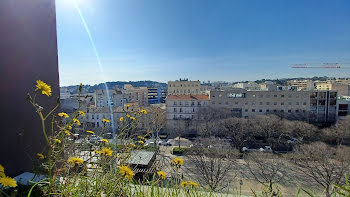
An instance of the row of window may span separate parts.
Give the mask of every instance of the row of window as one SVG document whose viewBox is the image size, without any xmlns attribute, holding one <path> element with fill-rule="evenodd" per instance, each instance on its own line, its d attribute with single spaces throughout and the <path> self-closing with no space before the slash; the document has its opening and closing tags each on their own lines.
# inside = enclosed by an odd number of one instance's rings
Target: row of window
<svg viewBox="0 0 350 197">
<path fill-rule="evenodd" d="M 277 103 L 279 102 L 267 102 L 264 104 L 268 105 L 272 104 L 275 105 L 285 105 L 285 103 L 283 102 Z M 257 104 L 254 102 L 248 103 L 250 102 L 245 102 L 245 105 L 250 105 L 248 104 L 255 105 Z M 295 105 L 301 105 L 301 102 L 295 102 Z M 259 105 L 263 105 L 264 103 L 263 102 L 259 102 Z M 288 105 L 292 105 L 293 104 L 292 102 L 288 102 Z M 305 102 L 303 102 L 302 105 L 307 105 L 307 103 Z M 237 105 L 240 103 L 238 102 L 233 103 L 236 105 Z M 219 102 L 216 104 L 222 105 L 221 104 L 223 103 Z M 213 106 L 214 104 L 215 106 L 216 102 L 212 102 Z M 226 105 L 230 104 L 228 103 L 230 102 L 225 102 Z"/>
<path fill-rule="evenodd" d="M 185 111 L 181 108 L 179 108 L 179 112 L 183 112 Z M 174 107 L 173 112 L 177 112 L 178 111 L 176 107 L 175 109 Z M 189 111 L 194 112 L 195 112 L 195 109 L 193 108 Z M 188 111 L 187 110 L 187 112 L 188 112 Z"/>
<path fill-rule="evenodd" d="M 186 106 L 190 106 L 188 105 L 195 106 L 196 104 L 196 102 L 194 101 L 190 101 L 192 102 L 188 101 L 182 102 L 183 101 L 176 102 L 178 101 L 174 101 L 173 104 L 174 105 L 176 106 L 178 103 L 180 106 L 184 104 Z M 201 103 L 199 100 L 197 103 L 197 106 L 200 106 L 201 104 Z"/>
<path fill-rule="evenodd" d="M 177 87 L 192 87 L 190 86 L 194 87 L 198 87 L 200 85 L 196 84 L 187 84 L 189 85 L 183 84 L 179 84 L 181 85 Z M 174 83 L 173 85 L 169 84 L 169 87 L 176 87 L 176 86 Z"/>
<path fill-rule="evenodd" d="M 257 110 L 255 109 L 251 109 L 251 112 L 267 112 L 265 113 L 274 112 L 284 112 L 286 111 L 282 109 L 282 110 L 273 109 L 275 110 L 266 109 L 265 111 L 261 109 Z M 307 110 L 302 110 L 296 109 L 294 112 L 298 113 L 301 112 L 305 113 L 306 111 Z M 285 110 L 287 111 L 285 112 L 292 113 L 292 110 L 290 109 L 289 110 Z M 243 111 L 247 112 L 250 110 L 246 109 Z"/>
<path fill-rule="evenodd" d="M 186 90 L 181 90 L 177 89 L 175 90 L 174 88 L 173 93 L 199 93 L 199 91 L 197 88 L 194 92 L 194 90 L 191 91 L 189 88 L 186 92 Z"/>
</svg>

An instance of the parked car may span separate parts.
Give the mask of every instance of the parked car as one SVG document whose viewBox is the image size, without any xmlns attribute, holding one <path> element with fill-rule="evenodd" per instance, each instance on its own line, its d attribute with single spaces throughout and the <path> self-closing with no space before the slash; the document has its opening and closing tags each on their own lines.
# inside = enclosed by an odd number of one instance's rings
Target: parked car
<svg viewBox="0 0 350 197">
<path fill-rule="evenodd" d="M 261 148 L 260 147 L 259 151 L 264 152 L 272 153 L 270 152 L 272 152 L 272 148 L 269 146 L 265 146 Z"/>
<path fill-rule="evenodd" d="M 158 145 L 167 146 L 172 146 L 171 142 L 168 140 L 159 140 L 158 143 Z"/>
<path fill-rule="evenodd" d="M 99 139 L 96 135 L 92 135 L 89 137 L 89 141 L 92 143 L 96 143 Z"/>
<path fill-rule="evenodd" d="M 105 139 L 112 139 L 113 138 L 113 134 L 111 133 L 105 133 L 104 136 Z"/>
<path fill-rule="evenodd" d="M 292 144 L 299 143 L 300 142 L 297 138 L 293 138 L 289 140 L 288 139 L 287 143 Z"/>
</svg>

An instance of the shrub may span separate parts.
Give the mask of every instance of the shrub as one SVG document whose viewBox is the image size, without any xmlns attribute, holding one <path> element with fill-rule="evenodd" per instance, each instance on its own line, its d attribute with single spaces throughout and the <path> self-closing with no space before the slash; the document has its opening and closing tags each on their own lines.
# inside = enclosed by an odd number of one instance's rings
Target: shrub
<svg viewBox="0 0 350 197">
<path fill-rule="evenodd" d="M 187 149 L 188 148 L 182 148 L 174 147 L 173 150 L 173 154 L 177 155 L 181 155 L 184 154 Z"/>
</svg>

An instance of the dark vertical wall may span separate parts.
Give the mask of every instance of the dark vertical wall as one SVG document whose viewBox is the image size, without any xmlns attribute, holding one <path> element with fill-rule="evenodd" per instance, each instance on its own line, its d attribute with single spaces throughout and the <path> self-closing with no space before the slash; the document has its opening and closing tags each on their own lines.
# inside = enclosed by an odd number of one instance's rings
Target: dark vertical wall
<svg viewBox="0 0 350 197">
<path fill-rule="evenodd" d="M 38 101 L 44 107 L 46 114 L 48 110 L 56 105 L 56 100 L 59 95 L 59 83 L 57 49 L 55 0 L 0 0 L 0 110 L 0 162 L 5 168 L 5 173 L 12 176 L 25 171 L 31 171 L 37 161 L 36 153 L 44 151 L 45 147 L 45 143 L 42 134 L 40 121 L 33 108 L 26 99 L 26 93 L 34 93 L 36 80 L 40 79 L 52 86 L 53 95 L 49 98 L 44 95 L 38 95 Z"/>
</svg>

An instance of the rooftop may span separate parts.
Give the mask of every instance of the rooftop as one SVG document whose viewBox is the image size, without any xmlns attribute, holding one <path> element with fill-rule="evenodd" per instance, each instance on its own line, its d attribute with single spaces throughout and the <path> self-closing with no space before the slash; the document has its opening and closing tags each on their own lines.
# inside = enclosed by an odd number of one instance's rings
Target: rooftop
<svg viewBox="0 0 350 197">
<path fill-rule="evenodd" d="M 167 100 L 209 100 L 209 96 L 207 95 L 168 95 L 167 98 Z"/>
</svg>

